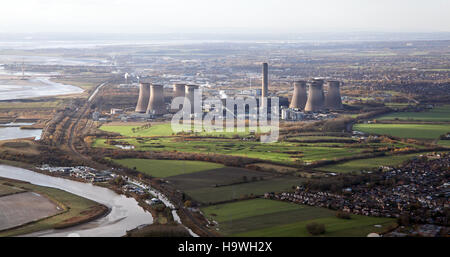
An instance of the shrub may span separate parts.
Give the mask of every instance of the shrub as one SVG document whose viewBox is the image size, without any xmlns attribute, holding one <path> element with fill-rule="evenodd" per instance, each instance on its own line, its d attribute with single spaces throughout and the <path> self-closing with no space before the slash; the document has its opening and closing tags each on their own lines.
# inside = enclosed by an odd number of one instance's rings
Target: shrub
<svg viewBox="0 0 450 257">
<path fill-rule="evenodd" d="M 340 211 L 336 212 L 336 217 L 342 219 L 351 219 L 351 217 L 349 213 L 343 211 Z"/>
<path fill-rule="evenodd" d="M 313 222 L 306 225 L 306 228 L 308 232 L 312 235 L 317 235 L 324 234 L 325 232 L 325 226 L 326 225 Z"/>
</svg>

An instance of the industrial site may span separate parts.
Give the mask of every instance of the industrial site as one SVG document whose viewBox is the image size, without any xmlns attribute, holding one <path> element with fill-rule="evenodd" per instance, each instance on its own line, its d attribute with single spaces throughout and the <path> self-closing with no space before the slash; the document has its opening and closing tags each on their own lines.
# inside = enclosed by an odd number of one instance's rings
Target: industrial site
<svg viewBox="0 0 450 257">
<path fill-rule="evenodd" d="M 374 33 L 232 34 L 172 33 L 160 34 L 70 33 L 2 34 L 0 29 L 0 237 L 223 237 L 449 237 L 450 107 L 450 39 L 448 33 Z"/>
</svg>

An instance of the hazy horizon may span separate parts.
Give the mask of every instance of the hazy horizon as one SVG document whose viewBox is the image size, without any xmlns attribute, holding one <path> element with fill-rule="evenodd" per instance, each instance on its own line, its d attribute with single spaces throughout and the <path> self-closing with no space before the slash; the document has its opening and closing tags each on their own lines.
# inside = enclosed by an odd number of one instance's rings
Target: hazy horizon
<svg viewBox="0 0 450 257">
<path fill-rule="evenodd" d="M 198 0 L 185 1 L 179 0 L 156 1 L 134 0 L 90 0 L 16 0 L 0 4 L 0 33 L 132 33 L 276 33 L 300 33 L 323 32 L 343 33 L 364 31 L 369 32 L 413 32 L 417 33 L 430 32 L 450 32 L 450 16 L 447 12 L 450 8 L 450 1 L 438 0 L 421 1 L 417 0 L 378 1 L 360 0 L 347 0 L 337 1 L 329 0 L 309 1 L 287 0 L 249 0 L 245 1 L 231 0 L 226 1 Z"/>
</svg>

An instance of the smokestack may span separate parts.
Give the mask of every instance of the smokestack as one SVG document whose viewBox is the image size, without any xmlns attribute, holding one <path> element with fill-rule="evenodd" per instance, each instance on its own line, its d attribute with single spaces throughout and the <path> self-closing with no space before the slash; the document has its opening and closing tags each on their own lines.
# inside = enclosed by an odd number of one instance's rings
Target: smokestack
<svg viewBox="0 0 450 257">
<path fill-rule="evenodd" d="M 291 108 L 304 109 L 307 101 L 306 82 L 307 81 L 295 81 L 294 83 L 294 87 L 293 96 L 289 107 Z"/>
<path fill-rule="evenodd" d="M 268 65 L 267 63 L 263 63 L 262 70 L 262 97 L 267 97 L 268 95 Z"/>
<path fill-rule="evenodd" d="M 197 85 L 186 85 L 185 88 L 185 102 L 188 101 L 190 101 L 191 110 L 190 111 L 191 114 L 194 113 L 194 90 L 199 88 L 198 87 Z"/>
<path fill-rule="evenodd" d="M 137 105 L 135 111 L 139 113 L 145 113 L 149 102 L 150 94 L 150 83 L 140 83 L 140 85 L 139 96 Z"/>
<path fill-rule="evenodd" d="M 322 110 L 324 106 L 324 99 L 323 84 L 325 82 L 321 79 L 315 79 L 310 83 L 309 84 L 309 91 L 307 100 L 305 108 L 305 111 L 309 111 L 314 112 Z"/>
<path fill-rule="evenodd" d="M 342 103 L 340 92 L 340 82 L 338 81 L 327 81 L 328 89 L 328 91 L 325 97 L 325 106 L 330 109 L 341 109 L 343 108 Z"/>
<path fill-rule="evenodd" d="M 152 84 L 150 87 L 150 97 L 146 113 L 149 114 L 161 115 L 166 113 L 166 110 L 164 100 L 164 94 L 163 87 L 162 85 L 158 85 Z"/>
</svg>

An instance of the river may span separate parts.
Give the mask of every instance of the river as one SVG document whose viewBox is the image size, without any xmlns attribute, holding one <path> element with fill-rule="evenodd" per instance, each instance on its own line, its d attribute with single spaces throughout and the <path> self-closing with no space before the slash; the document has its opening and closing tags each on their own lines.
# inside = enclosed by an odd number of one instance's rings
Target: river
<svg viewBox="0 0 450 257">
<path fill-rule="evenodd" d="M 0 165 L 0 177 L 15 179 L 28 182 L 36 185 L 57 188 L 72 193 L 108 206 L 111 210 L 109 214 L 94 221 L 64 229 L 40 231 L 26 236 L 41 236 L 62 237 L 71 236 L 94 237 L 116 237 L 125 235 L 127 230 L 130 230 L 144 224 L 153 224 L 153 218 L 151 214 L 138 205 L 137 201 L 133 198 L 128 198 L 123 195 L 119 195 L 112 190 L 94 185 L 46 175 L 28 170 L 20 168 L 4 165 Z"/>
<path fill-rule="evenodd" d="M 20 126 L 27 125 L 31 125 L 34 123 L 10 123 L 6 124 L 1 124 L 0 129 L 0 141 L 3 140 L 8 140 L 24 138 L 34 138 L 35 140 L 39 140 L 41 136 L 42 130 L 43 129 L 21 129 Z"/>
<path fill-rule="evenodd" d="M 25 81 L 19 81 L 15 84 L 14 81 L 10 81 L 2 82 L 0 79 L 0 100 L 7 100 L 22 99 L 38 97 L 43 97 L 60 95 L 75 94 L 81 93 L 85 90 L 71 85 L 67 85 L 59 83 L 53 82 L 47 77 L 38 77 L 36 78 L 32 78 Z"/>
</svg>

